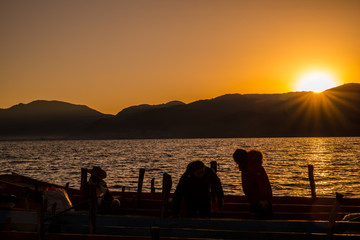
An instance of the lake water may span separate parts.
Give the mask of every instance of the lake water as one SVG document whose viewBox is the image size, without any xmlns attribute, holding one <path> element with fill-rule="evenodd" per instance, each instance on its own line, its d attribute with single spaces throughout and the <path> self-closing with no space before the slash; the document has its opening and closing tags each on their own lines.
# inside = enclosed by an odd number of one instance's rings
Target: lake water
<svg viewBox="0 0 360 240">
<path fill-rule="evenodd" d="M 0 141 L 0 174 L 15 172 L 35 178 L 63 185 L 69 182 L 71 187 L 80 188 L 80 171 L 82 167 L 90 168 L 95 165 L 100 166 L 108 172 L 106 180 L 110 189 L 119 189 L 123 186 L 127 186 L 129 190 L 135 191 L 137 186 L 139 168 L 146 168 L 143 191 L 150 191 L 150 184 L 151 178 L 155 178 L 155 184 L 157 191 L 161 191 L 162 175 L 165 171 L 173 177 L 173 192 L 180 177 L 189 162 L 196 160 L 202 160 L 208 167 L 211 161 L 217 161 L 219 165 L 218 171 L 225 193 L 243 195 L 241 184 L 241 175 L 232 159 L 232 154 L 236 148 L 253 149 L 261 150 L 264 155 L 264 166 L 270 179 L 274 195 L 281 196 L 311 196 L 308 178 L 308 164 L 314 165 L 314 174 L 318 196 L 334 196 L 337 191 L 348 197 L 360 197 L 360 137 L 343 138 L 247 138 L 225 139 L 172 139 L 150 140 L 84 140 L 72 141 Z"/>
</svg>

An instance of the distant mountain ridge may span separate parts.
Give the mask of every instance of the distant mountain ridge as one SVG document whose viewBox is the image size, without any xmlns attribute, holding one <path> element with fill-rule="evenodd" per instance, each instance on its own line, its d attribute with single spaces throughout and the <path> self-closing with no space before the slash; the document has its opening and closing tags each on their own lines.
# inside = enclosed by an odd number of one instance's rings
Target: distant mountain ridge
<svg viewBox="0 0 360 240">
<path fill-rule="evenodd" d="M 11 107 L 7 109 L 0 109 L 0 111 L 5 112 L 5 111 L 10 115 L 17 116 L 37 116 L 41 115 L 46 116 L 58 116 L 56 115 L 62 116 L 68 114 L 74 114 L 80 116 L 86 116 L 101 115 L 101 113 L 88 107 L 84 105 L 77 105 L 69 103 L 58 101 L 37 100 L 26 104 L 21 103 Z"/>
<path fill-rule="evenodd" d="M 187 104 L 181 104 L 165 108 L 148 106 L 138 111 L 133 111 L 131 115 L 123 115 L 119 114 L 112 118 L 100 120 L 75 137 L 82 138 L 186 138 L 231 137 L 268 137 L 291 136 L 360 136 L 360 91 L 357 90 L 360 84 L 347 84 L 336 88 L 330 89 L 321 94 L 309 92 L 293 92 L 281 94 L 229 94 L 210 99 L 197 101 Z"/>
<path fill-rule="evenodd" d="M 7 109 L 0 109 L 0 139 L 22 138 L 51 138 L 84 139 L 164 138 L 203 138 L 226 137 L 279 137 L 302 136 L 360 136 L 360 84 L 352 83 L 327 90 L 321 94 L 309 92 L 293 92 L 281 94 L 227 94 L 211 99 L 201 100 L 186 104 L 179 101 L 173 101 L 165 104 L 153 105 L 146 104 L 125 108 L 114 116 L 101 113 L 85 106 L 55 101 L 36 101 L 29 104 L 17 105 Z"/>
<path fill-rule="evenodd" d="M 79 105 L 58 101 L 37 100 L 27 104 L 20 103 L 7 109 L 0 109 L 0 139 L 37 139 L 41 138 L 46 139 L 51 139 L 66 138 L 73 132 L 87 124 L 91 123 L 98 119 L 112 116 L 113 115 L 103 114 L 84 105 Z"/>
<path fill-rule="evenodd" d="M 144 104 L 129 107 L 124 109 L 115 116 L 118 117 L 123 117 L 139 113 L 140 112 L 145 112 L 149 110 L 156 109 L 165 108 L 182 105 L 184 105 L 186 104 L 180 101 L 172 101 L 165 104 L 154 105 Z"/>
</svg>

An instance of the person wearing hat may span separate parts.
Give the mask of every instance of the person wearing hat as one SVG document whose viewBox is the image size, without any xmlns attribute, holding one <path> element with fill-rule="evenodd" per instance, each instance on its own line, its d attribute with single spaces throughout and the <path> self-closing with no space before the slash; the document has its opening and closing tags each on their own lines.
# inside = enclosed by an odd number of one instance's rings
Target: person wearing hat
<svg viewBox="0 0 360 240">
<path fill-rule="evenodd" d="M 115 207 L 119 207 L 120 204 L 118 200 L 113 197 L 110 192 L 105 181 L 104 180 L 106 177 L 106 172 L 99 167 L 95 166 L 91 169 L 86 170 L 90 173 L 90 176 L 89 180 L 85 185 L 83 191 L 85 195 L 85 198 L 88 199 L 89 197 L 89 189 L 90 185 L 95 185 L 97 199 L 98 207 L 99 211 L 103 213 L 108 213 L 113 211 Z"/>
</svg>

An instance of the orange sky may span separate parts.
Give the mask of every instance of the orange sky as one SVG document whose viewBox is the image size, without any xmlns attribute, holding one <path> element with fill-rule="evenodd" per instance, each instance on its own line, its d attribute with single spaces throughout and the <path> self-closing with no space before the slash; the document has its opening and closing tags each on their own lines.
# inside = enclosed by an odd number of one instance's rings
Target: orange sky
<svg viewBox="0 0 360 240">
<path fill-rule="evenodd" d="M 158 104 L 173 100 L 188 102 L 200 99 L 215 97 L 227 93 L 279 93 L 293 91 L 294 83 L 301 73 L 314 69 L 325 69 L 334 73 L 341 83 L 360 82 L 360 0 L 282 0 L 256 1 L 224 0 L 138 1 L 134 0 L 80 1 L 35 1 L 1 0 L 0 5 L 0 108 L 6 108 L 21 102 L 26 103 L 36 100 L 57 100 L 86 105 L 102 112 L 115 114 L 125 107 L 144 103 Z"/>
</svg>

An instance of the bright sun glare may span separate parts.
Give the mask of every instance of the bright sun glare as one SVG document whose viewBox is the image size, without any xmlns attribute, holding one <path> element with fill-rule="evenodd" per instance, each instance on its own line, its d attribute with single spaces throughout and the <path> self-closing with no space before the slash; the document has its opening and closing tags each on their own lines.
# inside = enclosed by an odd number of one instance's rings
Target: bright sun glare
<svg viewBox="0 0 360 240">
<path fill-rule="evenodd" d="M 313 72 L 309 72 L 303 75 L 298 79 L 296 87 L 296 91 L 312 91 L 318 93 L 319 93 L 330 88 L 336 87 L 338 84 L 339 86 L 338 82 L 332 74 L 325 72 L 319 71 L 315 71 Z"/>
</svg>

